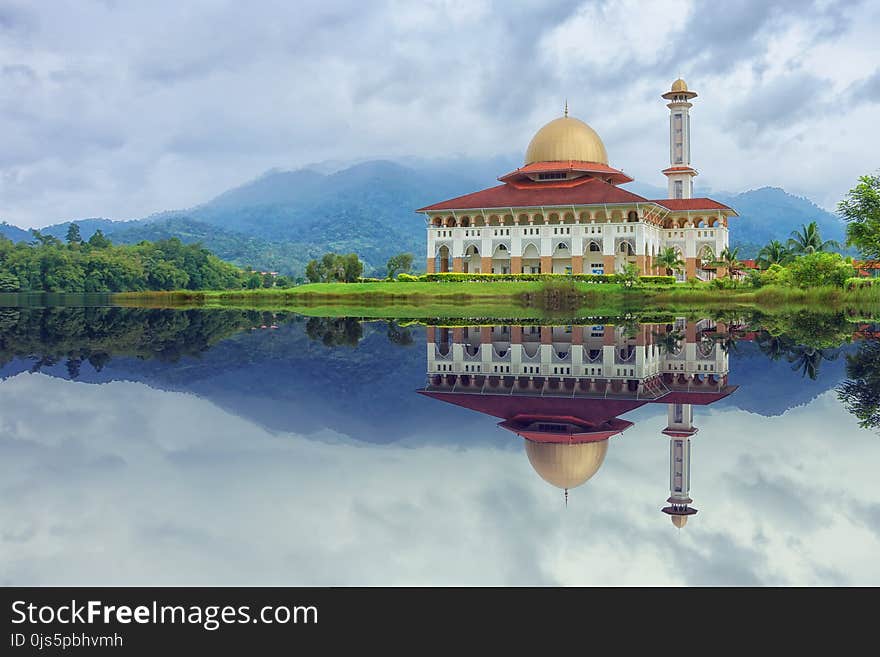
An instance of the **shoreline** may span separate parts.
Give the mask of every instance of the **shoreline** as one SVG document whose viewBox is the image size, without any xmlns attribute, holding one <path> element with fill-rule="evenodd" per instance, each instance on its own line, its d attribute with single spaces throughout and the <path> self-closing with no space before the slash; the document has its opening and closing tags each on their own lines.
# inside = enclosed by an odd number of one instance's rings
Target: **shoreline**
<svg viewBox="0 0 880 657">
<path fill-rule="evenodd" d="M 409 282 L 319 283 L 280 289 L 187 291 L 114 293 L 109 296 L 112 304 L 139 307 L 226 307 L 289 310 L 311 315 L 317 314 L 386 317 L 544 317 L 562 314 L 587 317 L 653 312 L 716 310 L 807 311 L 823 313 L 847 311 L 866 317 L 880 317 L 880 287 L 849 290 L 832 287 L 806 289 L 782 287 L 723 289 L 684 286 L 638 286 L 628 289 L 619 284 L 574 283 L 576 297 L 563 307 L 549 307 L 542 301 L 543 283 L 537 281 L 495 282 Z"/>
</svg>

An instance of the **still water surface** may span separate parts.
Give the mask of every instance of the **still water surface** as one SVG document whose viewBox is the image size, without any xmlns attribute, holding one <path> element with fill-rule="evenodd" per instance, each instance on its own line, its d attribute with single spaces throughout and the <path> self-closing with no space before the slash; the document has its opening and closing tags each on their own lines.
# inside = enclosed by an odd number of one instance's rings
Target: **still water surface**
<svg viewBox="0 0 880 657">
<path fill-rule="evenodd" d="M 880 439 L 874 426 L 880 365 L 873 326 L 837 320 L 789 336 L 754 321 L 674 321 L 646 326 L 624 322 L 577 326 L 426 327 L 238 311 L 186 311 L 103 308 L 0 309 L 0 579 L 4 585 L 71 585 L 690 584 L 781 585 L 880 584 Z"/>
</svg>

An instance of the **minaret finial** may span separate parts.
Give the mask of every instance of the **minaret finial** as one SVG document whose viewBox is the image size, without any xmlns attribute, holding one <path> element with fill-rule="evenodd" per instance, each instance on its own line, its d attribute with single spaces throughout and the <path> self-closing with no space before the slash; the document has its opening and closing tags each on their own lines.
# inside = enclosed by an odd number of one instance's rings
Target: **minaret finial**
<svg viewBox="0 0 880 657">
<path fill-rule="evenodd" d="M 565 99 L 564 110 L 564 116 L 567 117 L 568 117 L 568 107 L 567 98 Z"/>
</svg>

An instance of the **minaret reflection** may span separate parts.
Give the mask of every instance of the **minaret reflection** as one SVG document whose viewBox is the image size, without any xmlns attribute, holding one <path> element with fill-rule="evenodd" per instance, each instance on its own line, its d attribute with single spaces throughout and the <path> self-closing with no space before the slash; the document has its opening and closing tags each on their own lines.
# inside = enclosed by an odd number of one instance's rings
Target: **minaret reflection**
<svg viewBox="0 0 880 657">
<path fill-rule="evenodd" d="M 606 456 L 610 440 L 634 424 L 618 417 L 651 402 L 668 404 L 668 424 L 663 433 L 670 436 L 670 506 L 664 508 L 679 528 L 696 510 L 690 506 L 690 438 L 697 430 L 693 424 L 693 406 L 707 405 L 732 393 L 737 387 L 728 385 L 728 358 L 720 343 L 727 328 L 710 321 L 691 322 L 681 319 L 669 324 L 644 324 L 633 327 L 609 325 L 579 326 L 529 326 L 427 327 L 427 383 L 421 394 L 499 418 L 499 426 L 523 437 L 526 455 L 537 474 L 550 484 L 563 490 L 566 501 L 570 490 L 587 483 L 599 470 Z"/>
<path fill-rule="evenodd" d="M 696 509 L 689 506 L 693 500 L 689 498 L 690 480 L 690 438 L 699 431 L 693 424 L 693 410 L 691 404 L 671 403 L 668 408 L 668 427 L 661 432 L 670 437 L 670 497 L 666 500 L 669 505 L 661 510 L 670 515 L 674 525 L 680 529 L 687 523 L 688 516 L 698 513 Z"/>
</svg>

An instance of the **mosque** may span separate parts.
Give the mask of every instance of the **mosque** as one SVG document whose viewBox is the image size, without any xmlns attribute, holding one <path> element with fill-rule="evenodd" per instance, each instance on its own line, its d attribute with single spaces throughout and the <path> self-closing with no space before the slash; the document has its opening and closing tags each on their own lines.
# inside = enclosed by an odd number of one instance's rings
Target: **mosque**
<svg viewBox="0 0 880 657">
<path fill-rule="evenodd" d="M 427 222 L 427 272 L 606 274 L 622 272 L 628 263 L 635 263 L 642 275 L 664 274 L 655 259 L 667 247 L 675 248 L 685 265 L 677 280 L 713 278 L 715 256 L 729 245 L 728 220 L 738 214 L 728 206 L 709 198 L 693 198 L 693 179 L 698 173 L 691 165 L 690 117 L 691 101 L 698 95 L 680 78 L 661 96 L 669 102 L 670 166 L 662 171 L 668 181 L 668 198 L 650 200 L 620 187 L 634 179 L 610 165 L 606 149 L 599 135 L 586 123 L 568 115 L 567 103 L 563 116 L 544 125 L 529 142 L 523 166 L 498 178 L 500 185 L 420 208 Z"/>
<path fill-rule="evenodd" d="M 694 408 L 714 403 L 737 390 L 728 383 L 728 357 L 718 340 L 729 330 L 724 325 L 705 320 L 696 323 L 682 318 L 669 325 L 639 325 L 634 333 L 621 326 L 508 326 L 447 328 L 430 326 L 427 330 L 427 384 L 420 394 L 501 419 L 499 426 L 522 437 L 529 464 L 544 481 L 562 490 L 567 504 L 569 491 L 586 483 L 597 474 L 606 456 L 611 440 L 634 425 L 618 417 L 650 403 L 667 405 L 667 426 L 660 432 L 669 439 L 669 495 L 662 509 L 680 529 L 695 512 L 690 496 L 690 442 L 698 430 L 694 423 Z"/>
</svg>

